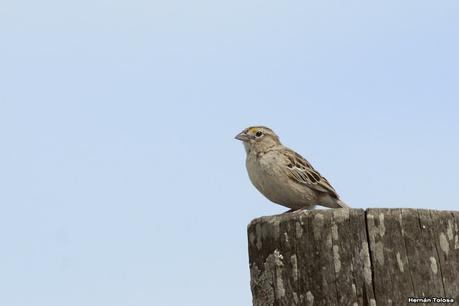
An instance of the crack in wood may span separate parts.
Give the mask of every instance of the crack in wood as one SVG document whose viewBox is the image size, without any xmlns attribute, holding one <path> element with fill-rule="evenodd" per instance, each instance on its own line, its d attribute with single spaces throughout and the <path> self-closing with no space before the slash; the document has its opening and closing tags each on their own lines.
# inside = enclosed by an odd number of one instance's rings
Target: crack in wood
<svg viewBox="0 0 459 306">
<path fill-rule="evenodd" d="M 351 209 L 345 213 L 337 210 L 324 210 L 302 211 L 255 219 L 248 225 L 249 251 L 253 304 L 266 306 L 339 305 L 406 305 L 409 297 L 440 296 L 459 300 L 459 230 L 459 212 L 446 212 L 430 210 L 402 209 Z"/>
<path fill-rule="evenodd" d="M 370 245 L 370 238 L 368 218 L 368 212 L 366 209 L 365 214 L 365 229 L 366 237 L 368 248 L 369 259 L 370 263 L 371 275 L 371 283 L 372 285 L 375 302 L 377 303 L 376 295 L 376 291 L 374 279 L 374 268 L 373 259 L 374 255 L 372 253 Z"/>
</svg>

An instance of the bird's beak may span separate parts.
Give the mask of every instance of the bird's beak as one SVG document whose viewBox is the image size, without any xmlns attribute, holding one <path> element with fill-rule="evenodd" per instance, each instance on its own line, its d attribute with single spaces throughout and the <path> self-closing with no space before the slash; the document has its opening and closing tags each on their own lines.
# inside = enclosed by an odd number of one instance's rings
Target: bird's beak
<svg viewBox="0 0 459 306">
<path fill-rule="evenodd" d="M 238 134 L 235 137 L 235 139 L 239 140 L 244 142 L 249 140 L 251 138 L 244 132 L 242 132 Z"/>
</svg>

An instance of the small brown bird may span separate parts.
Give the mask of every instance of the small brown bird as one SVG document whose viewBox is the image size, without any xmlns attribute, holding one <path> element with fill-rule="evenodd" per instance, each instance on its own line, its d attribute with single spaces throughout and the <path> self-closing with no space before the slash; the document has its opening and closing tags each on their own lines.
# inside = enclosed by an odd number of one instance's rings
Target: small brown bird
<svg viewBox="0 0 459 306">
<path fill-rule="evenodd" d="M 331 208 L 350 208 L 339 197 L 335 190 L 328 181 L 315 170 L 309 162 L 300 155 L 292 150 L 282 145 L 277 135 L 269 128 L 262 126 L 256 126 L 247 128 L 234 137 L 243 142 L 247 154 L 246 161 L 246 166 L 250 180 L 257 189 L 271 201 L 294 210 L 303 209 L 312 209 L 315 205 L 319 205 Z"/>
</svg>

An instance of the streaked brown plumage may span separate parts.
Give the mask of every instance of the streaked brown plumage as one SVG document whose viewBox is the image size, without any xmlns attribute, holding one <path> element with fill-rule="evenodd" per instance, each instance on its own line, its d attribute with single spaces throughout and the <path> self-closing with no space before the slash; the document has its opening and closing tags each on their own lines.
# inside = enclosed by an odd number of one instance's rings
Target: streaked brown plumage
<svg viewBox="0 0 459 306">
<path fill-rule="evenodd" d="M 287 207 L 293 210 L 302 209 L 311 209 L 316 205 L 320 205 L 331 208 L 349 208 L 339 197 L 336 191 L 326 179 L 316 170 L 312 166 L 306 159 L 294 151 L 282 145 L 277 135 L 269 128 L 262 126 L 256 126 L 247 128 L 237 135 L 235 138 L 243 142 L 247 154 L 246 165 L 250 180 L 257 189 L 270 200 L 276 203 Z"/>
</svg>

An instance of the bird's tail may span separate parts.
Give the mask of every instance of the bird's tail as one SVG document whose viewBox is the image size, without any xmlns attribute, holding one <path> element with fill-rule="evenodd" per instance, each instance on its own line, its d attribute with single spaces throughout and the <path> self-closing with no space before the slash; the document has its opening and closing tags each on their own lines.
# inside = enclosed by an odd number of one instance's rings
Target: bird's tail
<svg viewBox="0 0 459 306">
<path fill-rule="evenodd" d="M 350 209 L 350 206 L 349 206 L 344 202 L 342 200 L 338 199 L 336 202 L 339 207 L 339 208 L 343 208 Z"/>
</svg>

